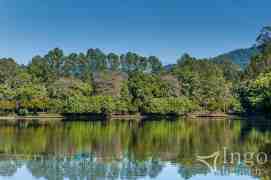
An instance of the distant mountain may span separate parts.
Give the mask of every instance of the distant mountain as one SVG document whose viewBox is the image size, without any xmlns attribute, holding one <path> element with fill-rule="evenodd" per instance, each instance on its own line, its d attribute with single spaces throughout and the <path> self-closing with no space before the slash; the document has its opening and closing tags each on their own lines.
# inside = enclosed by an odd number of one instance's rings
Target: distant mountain
<svg viewBox="0 0 271 180">
<path fill-rule="evenodd" d="M 233 63 L 239 65 L 243 70 L 250 62 L 251 58 L 259 53 L 259 50 L 256 48 L 258 47 L 250 47 L 252 48 L 247 48 L 234 50 L 227 53 L 222 54 L 212 58 L 209 59 L 217 62 L 225 60 L 231 60 Z M 172 69 L 176 64 L 168 64 L 163 67 L 168 71 Z"/>
<path fill-rule="evenodd" d="M 240 65 L 240 66 L 242 69 L 246 67 L 250 62 L 251 58 L 259 53 L 259 51 L 256 47 L 253 47 L 244 49 L 239 49 L 223 54 L 222 54 L 216 57 L 212 58 L 212 59 L 216 61 L 223 60 L 227 59 L 232 61 L 234 63 Z"/>
<path fill-rule="evenodd" d="M 267 26 L 263 27 L 256 40 L 256 45 L 250 48 L 246 48 L 234 50 L 227 53 L 222 54 L 215 57 L 209 59 L 215 62 L 222 62 L 225 60 L 229 60 L 238 65 L 243 69 L 250 63 L 252 57 L 260 53 L 260 49 L 266 44 L 271 42 L 271 26 Z M 168 70 L 172 69 L 174 66 L 174 64 L 170 64 L 163 67 L 167 70 Z"/>
</svg>

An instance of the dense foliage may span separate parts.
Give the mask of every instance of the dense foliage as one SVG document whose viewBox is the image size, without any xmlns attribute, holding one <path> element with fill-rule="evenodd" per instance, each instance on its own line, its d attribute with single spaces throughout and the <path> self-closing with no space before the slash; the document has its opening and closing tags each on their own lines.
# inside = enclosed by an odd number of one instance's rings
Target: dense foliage
<svg viewBox="0 0 271 180">
<path fill-rule="evenodd" d="M 270 108 L 271 48 L 269 34 L 265 32 L 271 29 L 266 28 L 258 38 L 258 54 L 252 58 L 251 62 L 244 71 L 225 56 L 209 59 L 197 59 L 185 53 L 172 68 L 164 68 L 159 59 L 154 56 L 146 57 L 130 52 L 120 55 L 112 53 L 106 54 L 99 49 L 90 49 L 85 53 L 73 53 L 65 55 L 62 49 L 57 48 L 50 51 L 44 56 L 34 56 L 29 64 L 25 66 L 17 64 L 15 60 L 8 58 L 0 58 L 0 109 L 2 113 L 17 113 L 22 114 L 44 112 L 77 113 L 101 113 L 105 114 L 112 113 L 122 114 L 139 113 L 172 114 L 183 114 L 195 111 L 241 112 L 244 107 L 246 111 L 266 111 Z"/>
<path fill-rule="evenodd" d="M 176 67 L 170 71 L 166 71 L 163 67 L 159 59 L 153 56 L 145 57 L 130 52 L 120 56 L 113 53 L 105 54 L 99 49 L 89 49 L 86 54 L 81 53 L 65 55 L 61 49 L 56 48 L 50 51 L 44 56 L 35 56 L 27 66 L 19 66 L 14 59 L 1 59 L 0 88 L 0 108 L 2 112 L 10 113 L 15 112 L 21 114 L 44 112 L 89 113 L 116 113 L 120 114 L 133 113 L 182 114 L 197 110 L 216 111 L 228 111 L 233 107 L 232 100 L 234 97 L 231 93 L 231 78 L 228 78 L 224 70 L 229 66 L 216 63 L 206 60 L 199 60 L 186 55 L 182 59 Z"/>
<path fill-rule="evenodd" d="M 244 108 L 249 112 L 262 112 L 270 114 L 271 104 L 271 27 L 264 27 L 257 39 L 258 45 L 259 43 L 259 48 L 261 53 L 251 59 L 249 66 L 245 70 L 242 77 L 243 81 L 240 87 L 239 92 L 241 101 Z"/>
<path fill-rule="evenodd" d="M 215 60 L 229 60 L 235 64 L 239 65 L 243 70 L 249 63 L 251 58 L 258 54 L 259 52 L 258 48 L 254 47 L 252 47 L 250 48 L 238 49 L 218 56 L 213 58 Z"/>
<path fill-rule="evenodd" d="M 251 110 L 254 111 L 262 111 L 267 112 L 270 110 L 271 106 L 271 72 L 268 73 L 259 75 L 255 80 L 253 80 L 249 81 L 245 87 L 243 87 L 242 92 L 244 105 L 246 105 L 246 108 Z"/>
</svg>

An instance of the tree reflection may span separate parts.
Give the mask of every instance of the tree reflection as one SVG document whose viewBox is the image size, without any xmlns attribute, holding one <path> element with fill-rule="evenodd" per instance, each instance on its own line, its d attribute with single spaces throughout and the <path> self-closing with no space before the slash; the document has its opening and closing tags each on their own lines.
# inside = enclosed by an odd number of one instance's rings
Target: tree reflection
<svg viewBox="0 0 271 180">
<path fill-rule="evenodd" d="M 140 177 L 149 177 L 153 178 L 157 177 L 168 163 L 174 163 L 179 169 L 179 173 L 181 177 L 188 179 L 198 174 L 204 174 L 208 173 L 208 169 L 195 169 L 196 155 L 208 155 L 226 147 L 233 152 L 270 152 L 270 144 L 271 134 L 269 130 L 265 129 L 265 131 L 256 126 L 248 126 L 248 122 L 224 120 L 187 120 L 184 119 L 176 121 L 157 121 L 140 123 L 132 122 L 124 122 L 116 121 L 105 124 L 101 122 L 96 122 L 84 123 L 80 122 L 59 124 L 54 126 L 46 127 L 36 127 L 24 128 L 5 126 L 0 126 L 0 176 L 11 176 L 15 174 L 18 169 L 25 165 L 34 177 L 38 178 L 42 177 L 49 180 L 62 179 L 66 178 L 71 179 L 113 179 L 137 179 Z M 18 158 L 17 155 L 25 155 Z M 218 162 L 220 166 L 224 162 Z"/>
<path fill-rule="evenodd" d="M 0 161 L 0 176 L 4 176 L 5 178 L 5 176 L 10 177 L 8 176 L 13 176 L 16 172 L 22 165 L 23 164 L 18 161 L 14 160 L 2 160 L 4 161 Z"/>
<path fill-rule="evenodd" d="M 156 177 L 161 171 L 163 166 L 161 162 L 152 160 L 139 162 L 135 160 L 127 160 L 107 162 L 101 162 L 93 159 L 89 157 L 85 157 L 85 159 L 78 160 L 73 158 L 61 158 L 57 160 L 52 159 L 40 160 L 33 160 L 25 161 L 27 167 L 32 174 L 34 176 L 38 178 L 42 177 L 49 180 L 54 179 L 60 180 L 66 178 L 71 179 L 97 179 L 101 178 L 114 179 L 118 179 L 119 177 L 123 179 L 137 179 L 140 177 L 145 177 L 147 176 L 152 177 Z"/>
</svg>

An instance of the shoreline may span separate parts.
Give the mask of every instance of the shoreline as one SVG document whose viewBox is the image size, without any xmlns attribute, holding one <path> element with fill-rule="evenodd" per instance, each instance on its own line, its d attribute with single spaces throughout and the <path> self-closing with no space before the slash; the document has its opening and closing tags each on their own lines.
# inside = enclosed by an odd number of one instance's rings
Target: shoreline
<svg viewBox="0 0 271 180">
<path fill-rule="evenodd" d="M 76 113 L 59 114 L 53 113 L 55 114 L 49 113 L 41 113 L 36 115 L 20 116 L 16 115 L 4 116 L 0 116 L 0 120 L 9 120 L 13 121 L 26 120 L 45 120 L 50 121 L 48 120 L 57 121 L 55 120 L 62 121 L 71 121 L 77 119 L 88 121 L 101 120 L 113 120 L 124 119 L 122 120 L 143 119 L 164 118 L 176 118 L 180 117 L 197 118 L 226 118 L 232 116 L 238 116 L 235 114 L 222 113 L 202 112 L 193 112 L 195 113 L 179 114 L 139 114 L 141 113 L 134 114 L 111 114 L 107 115 L 103 114 L 87 113 L 80 113 L 82 114 Z M 240 114 L 237 115 L 240 116 Z"/>
</svg>

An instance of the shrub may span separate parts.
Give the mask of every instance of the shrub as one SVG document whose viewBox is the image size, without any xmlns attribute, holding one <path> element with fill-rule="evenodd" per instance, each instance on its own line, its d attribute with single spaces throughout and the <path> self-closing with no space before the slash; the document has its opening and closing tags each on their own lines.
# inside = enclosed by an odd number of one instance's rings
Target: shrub
<svg viewBox="0 0 271 180">
<path fill-rule="evenodd" d="M 144 112 L 146 113 L 165 114 L 184 114 L 192 111 L 197 109 L 198 107 L 198 105 L 193 102 L 186 97 L 179 97 L 177 98 L 171 97 L 167 98 L 155 98 L 151 99 L 149 103 L 144 108 Z"/>
</svg>

